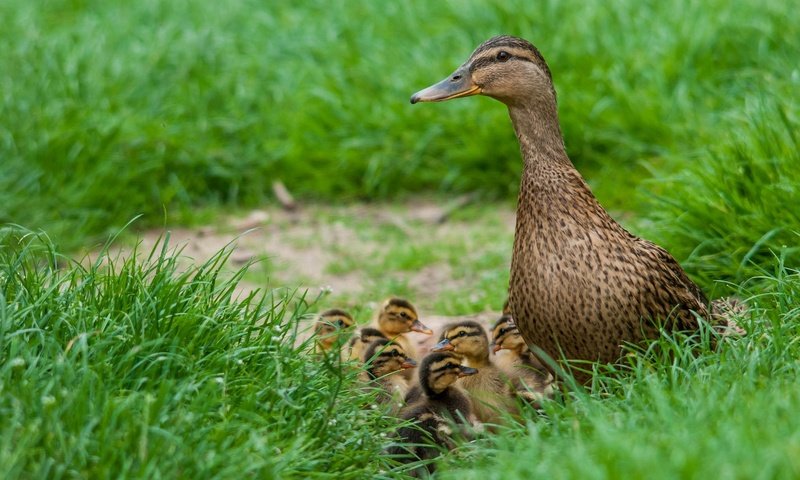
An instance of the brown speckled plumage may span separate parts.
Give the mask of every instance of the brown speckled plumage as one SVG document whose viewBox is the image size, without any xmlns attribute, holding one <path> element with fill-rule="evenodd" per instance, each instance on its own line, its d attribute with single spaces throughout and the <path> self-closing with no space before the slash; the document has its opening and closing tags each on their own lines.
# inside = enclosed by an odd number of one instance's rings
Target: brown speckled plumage
<svg viewBox="0 0 800 480">
<path fill-rule="evenodd" d="M 509 303 L 511 312 L 524 339 L 555 359 L 614 362 L 621 356 L 621 345 L 657 336 L 659 322 L 672 330 L 694 330 L 699 326 L 694 313 L 708 319 L 707 300 L 671 255 L 659 246 L 630 234 L 604 210 L 567 156 L 558 120 L 555 94 L 550 72 L 536 48 L 525 40 L 504 36 L 492 38 L 477 48 L 466 64 L 448 79 L 415 95 L 411 101 L 439 101 L 478 93 L 498 99 L 507 105 L 520 146 L 524 164 L 520 188 L 510 279 Z M 469 84 L 456 89 L 452 84 L 463 81 L 464 71 L 470 71 Z M 588 381 L 588 374 L 574 371 L 577 381 Z"/>
</svg>

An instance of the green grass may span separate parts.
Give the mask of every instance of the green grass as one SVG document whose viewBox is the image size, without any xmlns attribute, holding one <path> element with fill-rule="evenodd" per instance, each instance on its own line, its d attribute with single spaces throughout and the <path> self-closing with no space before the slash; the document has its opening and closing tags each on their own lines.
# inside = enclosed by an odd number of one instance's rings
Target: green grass
<svg viewBox="0 0 800 480">
<path fill-rule="evenodd" d="M 789 265 L 800 265 L 800 209 L 793 207 L 800 204 L 800 158 L 800 118 L 797 110 L 790 110 L 776 101 L 750 104 L 737 120 L 736 129 L 722 137 L 720 143 L 711 147 L 711 153 L 684 160 L 673 159 L 674 163 L 681 162 L 682 170 L 672 176 L 659 171 L 647 185 L 660 192 L 651 199 L 652 215 L 643 229 L 651 238 L 671 247 L 673 254 L 684 260 L 684 265 L 709 289 L 716 280 L 725 280 L 737 284 L 761 272 L 763 267 L 771 263 L 776 252 L 781 252 Z"/>
<path fill-rule="evenodd" d="M 363 408 L 371 396 L 352 388 L 355 371 L 329 361 L 307 361 L 305 343 L 294 347 L 297 321 L 308 309 L 308 301 L 285 291 L 271 291 L 234 299 L 234 288 L 241 273 L 223 280 L 224 251 L 204 265 L 179 272 L 175 252 L 169 251 L 165 242 L 151 252 L 139 252 L 125 260 L 105 258 L 88 268 L 67 261 L 35 236 L 6 228 L 0 237 L 0 417 L 0 471 L 5 478 L 239 478 L 252 475 L 258 478 L 304 478 L 334 471 L 346 479 L 374 475 L 387 464 L 376 457 L 389 440 L 379 441 L 374 433 L 389 428 L 387 418 Z"/>
<path fill-rule="evenodd" d="M 228 1 L 223 8 L 211 2 L 58 0 L 0 2 L 0 328 L 0 475 L 4 478 L 212 478 L 403 477 L 383 454 L 397 422 L 367 408 L 371 396 L 357 387 L 354 370 L 304 358 L 294 328 L 303 316 L 343 301 L 366 321 L 370 303 L 392 293 L 420 298 L 427 311 L 458 315 L 500 306 L 507 282 L 510 239 L 495 215 L 515 195 L 521 161 L 504 107 L 485 98 L 411 107 L 408 95 L 451 72 L 479 41 L 498 33 L 519 34 L 537 43 L 553 69 L 568 151 L 604 203 L 633 230 L 667 247 L 712 296 L 735 293 L 753 305 L 745 339 L 723 341 L 716 352 L 681 338 L 663 337 L 648 352 L 632 352 L 621 375 L 604 369 L 590 391 L 571 392 L 542 417 L 527 411 L 522 423 L 466 443 L 439 461 L 440 478 L 796 478 L 800 475 L 799 390 L 800 271 L 799 74 L 800 15 L 790 2 L 617 1 L 613 6 L 575 1 L 526 2 L 371 2 L 366 0 L 285 2 Z M 87 249 L 141 213 L 137 227 L 196 222 L 214 223 L 225 210 L 241 211 L 269 200 L 271 183 L 279 177 L 303 200 L 336 203 L 358 199 L 395 201 L 433 192 L 443 201 L 456 192 L 479 191 L 481 202 L 455 214 L 450 233 L 421 222 L 408 224 L 420 235 L 306 204 L 318 222 L 342 222 L 356 233 L 352 246 L 315 238 L 296 238 L 297 247 L 331 244 L 336 257 L 327 274 L 360 276 L 367 287 L 362 294 L 316 298 L 292 289 L 303 280 L 275 260 L 237 271 L 225 266 L 227 251 L 190 268 L 164 241 L 151 251 L 139 248 L 133 257 L 78 262 L 65 252 Z M 438 267 L 464 282 L 427 293 L 413 280 Z M 240 281 L 271 285 L 266 291 L 238 297 Z M 365 243 L 380 247 L 366 255 Z"/>
<path fill-rule="evenodd" d="M 478 191 L 513 198 L 521 163 L 504 107 L 488 99 L 471 99 L 440 105 L 409 106 L 410 93 L 443 77 L 464 60 L 477 43 L 499 32 L 523 35 L 540 46 L 554 72 L 568 149 L 606 204 L 621 210 L 641 210 L 641 203 L 628 192 L 655 165 L 672 174 L 682 170 L 669 156 L 696 157 L 725 135 L 740 133 L 740 125 L 731 120 L 746 102 L 763 95 L 776 97 L 789 113 L 798 110 L 796 53 L 800 48 L 800 15 L 788 2 L 726 1 L 616 2 L 614 7 L 578 1 L 511 2 L 490 6 L 482 2 L 408 2 L 393 4 L 365 0 L 284 2 L 229 1 L 223 9 L 210 2 L 62 0 L 9 0 L 0 5 L 4 26 L 0 35 L 0 156 L 5 164 L 0 179 L 0 219 L 36 228 L 46 227 L 57 244 L 73 249 L 87 236 L 115 232 L 136 214 L 144 214 L 144 224 L 162 224 L 165 210 L 169 218 L 190 221 L 199 205 L 254 205 L 269 197 L 270 182 L 279 177 L 299 196 L 327 200 L 396 198 L 423 191 Z"/>
<path fill-rule="evenodd" d="M 224 270 L 225 250 L 205 264 L 186 270 L 164 242 L 151 251 L 138 251 L 126 259 L 102 257 L 88 268 L 57 254 L 46 241 L 19 229 L 5 228 L 0 239 L 0 414 L 0 470 L 5 478 L 161 478 L 190 477 L 241 478 L 242 474 L 265 478 L 341 477 L 345 478 L 404 477 L 403 469 L 384 456 L 397 421 L 369 408 L 370 393 L 359 390 L 354 371 L 333 361 L 311 361 L 296 339 L 297 321 L 307 313 L 330 305 L 329 300 L 307 299 L 282 289 L 235 298 L 235 286 L 244 273 Z M 706 335 L 698 348 L 694 340 L 665 336 L 646 350 L 632 351 L 622 367 L 599 369 L 593 389 L 568 393 L 562 402 L 547 405 L 544 417 L 528 409 L 521 422 L 466 443 L 439 461 L 440 478 L 621 478 L 794 478 L 800 474 L 800 421 L 794 413 L 800 394 L 796 380 L 800 366 L 800 271 L 784 266 L 785 257 L 774 259 L 769 271 L 744 283 L 736 292 L 751 303 L 753 313 L 740 321 L 749 333 L 745 338 L 724 340 L 712 351 Z M 458 313 L 461 292 L 444 292 L 438 308 L 441 313 Z"/>
</svg>

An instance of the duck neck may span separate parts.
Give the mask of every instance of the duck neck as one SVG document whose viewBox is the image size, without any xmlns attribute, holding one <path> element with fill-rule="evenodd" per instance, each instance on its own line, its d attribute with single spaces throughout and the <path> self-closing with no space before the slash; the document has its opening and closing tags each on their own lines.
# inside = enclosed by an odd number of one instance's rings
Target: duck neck
<svg viewBox="0 0 800 480">
<path fill-rule="evenodd" d="M 603 219 L 610 223 L 614 223 L 599 204 L 588 186 L 567 155 L 560 128 L 554 98 L 546 102 L 540 98 L 526 103 L 509 105 L 509 111 L 519 143 L 524 164 L 520 188 L 517 224 L 517 236 L 524 234 L 518 241 L 526 241 L 531 232 L 519 230 L 532 228 L 538 222 L 540 226 L 548 222 L 559 222 L 564 217 L 568 217 L 580 224 L 587 224 L 586 217 Z"/>
<path fill-rule="evenodd" d="M 486 355 L 470 356 L 465 356 L 464 359 L 466 365 L 472 368 L 476 368 L 480 369 L 480 368 L 488 366 L 490 362 L 489 358 L 488 351 L 487 351 Z"/>
<path fill-rule="evenodd" d="M 513 126 L 520 145 L 525 170 L 529 171 L 556 166 L 574 168 L 567 156 L 559 123 L 556 105 L 553 99 L 536 98 L 524 103 L 512 104 L 508 107 Z"/>
</svg>

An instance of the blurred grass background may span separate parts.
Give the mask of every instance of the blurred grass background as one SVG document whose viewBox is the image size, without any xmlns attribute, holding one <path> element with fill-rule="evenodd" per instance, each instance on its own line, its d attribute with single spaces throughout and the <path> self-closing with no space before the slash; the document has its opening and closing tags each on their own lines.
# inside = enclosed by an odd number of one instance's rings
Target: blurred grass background
<svg viewBox="0 0 800 480">
<path fill-rule="evenodd" d="M 223 282 L 223 255 L 187 271 L 176 267 L 173 254 L 158 251 L 103 266 L 78 265 L 57 253 L 90 247 L 141 213 L 137 227 L 196 222 L 271 201 L 271 182 L 280 178 L 300 199 L 329 203 L 383 200 L 478 191 L 484 199 L 514 202 L 521 162 L 504 106 L 485 98 L 411 107 L 409 94 L 449 74 L 483 40 L 500 32 L 524 36 L 539 46 L 553 70 L 568 151 L 603 203 L 631 229 L 667 247 L 706 289 L 730 290 L 752 301 L 748 338 L 699 355 L 665 338 L 669 359 L 632 355 L 629 376 L 601 375 L 595 389 L 549 407 L 547 422 L 528 411 L 523 423 L 459 449 L 447 458 L 446 478 L 527 478 L 536 474 L 567 478 L 743 478 L 797 478 L 800 427 L 791 408 L 800 396 L 797 389 L 800 199 L 800 12 L 791 2 L 727 1 L 505 2 L 231 1 L 4 0 L 0 10 L 0 221 L 45 231 L 56 246 L 16 229 L 0 229 L 0 419 L 0 469 L 10 477 L 238 477 L 242 474 L 289 479 L 334 474 L 341 478 L 398 477 L 381 453 L 391 441 L 392 421 L 362 409 L 370 397 L 353 387 L 355 374 L 324 362 L 304 362 L 286 330 L 310 309 L 307 303 L 280 290 L 238 301 L 231 295 L 241 274 Z M 401 254 L 370 267 L 343 256 L 339 268 L 377 277 L 411 257 L 417 263 L 456 256 L 470 243 L 420 250 L 401 236 L 385 235 Z M 484 258 L 453 261 L 459 276 L 476 277 L 485 297 L 501 302 L 503 250 L 493 245 Z M 474 308 L 459 292 L 449 292 L 435 303 L 447 315 Z M 491 202 L 464 213 L 491 233 Z"/>
<path fill-rule="evenodd" d="M 527 37 L 540 47 L 553 70 L 568 151 L 605 205 L 614 210 L 637 213 L 681 227 L 665 233 L 656 225 L 653 239 L 667 242 L 681 260 L 693 257 L 701 265 L 721 249 L 731 252 L 708 268 L 708 275 L 735 275 L 752 246 L 777 247 L 788 243 L 788 226 L 797 224 L 797 214 L 773 211 L 798 199 L 797 146 L 800 28 L 797 11 L 788 2 L 724 1 L 615 2 L 613 6 L 576 1 L 512 2 L 370 2 L 365 0 L 282 2 L 232 0 L 224 3 L 179 1 L 8 0 L 0 4 L 4 27 L 0 33 L 0 159 L 0 221 L 46 229 L 57 244 L 69 249 L 117 230 L 136 214 L 144 214 L 142 225 L 163 224 L 165 212 L 170 221 L 190 222 L 208 208 L 257 205 L 269 199 L 271 182 L 279 177 L 301 198 L 331 201 L 400 198 L 418 193 L 479 191 L 494 198 L 514 199 L 520 167 L 518 150 L 504 107 L 489 99 L 410 107 L 409 94 L 450 73 L 481 40 L 502 32 Z M 736 231 L 732 242 L 720 242 L 720 229 Z M 755 209 L 764 222 L 740 222 Z M 642 196 L 634 190 L 644 179 L 653 179 Z M 736 199 L 719 198 L 732 187 L 736 188 Z"/>
</svg>

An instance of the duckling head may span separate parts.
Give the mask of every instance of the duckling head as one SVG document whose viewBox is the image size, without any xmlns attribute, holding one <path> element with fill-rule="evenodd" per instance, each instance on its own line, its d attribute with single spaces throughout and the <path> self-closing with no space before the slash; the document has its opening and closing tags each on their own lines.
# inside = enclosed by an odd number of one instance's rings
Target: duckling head
<svg viewBox="0 0 800 480">
<path fill-rule="evenodd" d="M 399 371 L 416 367 L 417 363 L 413 359 L 409 358 L 401 346 L 384 338 L 379 338 L 371 343 L 366 352 L 365 357 L 369 363 L 367 371 L 371 379 L 382 377 Z"/>
<path fill-rule="evenodd" d="M 492 335 L 493 341 L 490 347 L 494 354 L 503 349 L 511 350 L 520 353 L 527 347 L 512 318 L 510 315 L 502 315 L 492 328 Z"/>
<path fill-rule="evenodd" d="M 360 330 L 358 337 L 357 336 L 358 340 L 367 345 L 377 340 L 382 339 L 386 339 L 385 335 L 377 329 L 369 327 L 365 327 Z"/>
<path fill-rule="evenodd" d="M 412 304 L 406 300 L 398 298 L 391 298 L 384 303 L 379 314 L 378 323 L 382 330 L 392 335 L 398 335 L 413 331 L 431 335 L 433 332 L 420 321 L 416 310 Z"/>
<path fill-rule="evenodd" d="M 439 342 L 430 350 L 434 352 L 441 351 L 451 351 L 456 354 L 464 357 L 468 360 L 477 361 L 488 359 L 489 353 L 489 345 L 488 338 L 484 329 L 479 323 L 472 321 L 464 321 L 446 326 L 442 332 Z"/>
<path fill-rule="evenodd" d="M 419 373 L 419 383 L 424 393 L 428 396 L 434 396 L 440 394 L 458 380 L 458 378 L 476 374 L 478 370 L 461 364 L 459 356 L 451 352 L 434 352 L 426 356 L 421 363 Z"/>
<path fill-rule="evenodd" d="M 449 76 L 440 82 L 418 92 L 411 97 L 411 103 L 424 102 L 436 102 L 479 94 L 494 98 L 510 106 L 532 98 L 537 98 L 555 105 L 555 92 L 550 71 L 544 59 L 536 47 L 526 40 L 516 37 L 503 35 L 494 37 L 479 45 L 465 63 Z"/>
<path fill-rule="evenodd" d="M 354 320 L 350 314 L 340 309 L 329 309 L 320 314 L 315 326 L 316 342 L 325 350 L 331 349 L 342 334 L 350 332 L 350 328 L 354 325 Z"/>
</svg>

